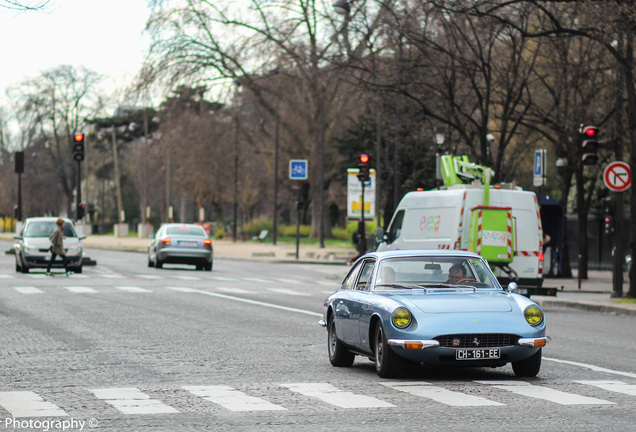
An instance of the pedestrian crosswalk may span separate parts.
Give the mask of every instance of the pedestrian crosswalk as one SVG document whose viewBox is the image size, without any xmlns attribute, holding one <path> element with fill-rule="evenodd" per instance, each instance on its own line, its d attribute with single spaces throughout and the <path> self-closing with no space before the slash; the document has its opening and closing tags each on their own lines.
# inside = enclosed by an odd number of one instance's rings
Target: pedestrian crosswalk
<svg viewBox="0 0 636 432">
<path fill-rule="evenodd" d="M 536 401 L 572 406 L 595 406 L 625 404 L 633 404 L 636 396 L 636 384 L 619 381 L 595 380 L 581 380 L 568 382 L 535 384 L 525 381 L 499 380 L 458 382 L 436 384 L 420 381 L 403 381 L 370 383 L 362 387 L 352 384 L 350 388 L 343 388 L 327 382 L 273 383 L 264 385 L 272 394 L 263 394 L 262 390 L 255 393 L 252 384 L 243 389 L 228 385 L 184 385 L 165 391 L 157 391 L 149 387 L 119 387 L 85 388 L 85 397 L 93 397 L 98 403 L 84 403 L 98 411 L 94 413 L 81 412 L 81 416 L 96 415 L 110 407 L 125 415 L 178 414 L 185 411 L 174 406 L 186 407 L 193 405 L 182 401 L 189 398 L 198 398 L 204 401 L 210 411 L 225 410 L 229 412 L 268 411 L 287 411 L 301 409 L 320 410 L 327 406 L 343 409 L 395 409 L 412 406 L 414 396 L 422 404 L 439 404 L 451 407 L 501 407 L 518 404 L 520 397 L 525 404 Z M 44 395 L 32 390 L 12 390 L 0 391 L 0 416 L 7 414 L 15 418 L 75 416 L 76 403 L 64 407 L 64 389 L 57 389 Z M 577 393 L 589 393 L 591 389 L 601 389 L 604 396 L 610 400 Z M 46 398 L 51 394 L 55 395 L 56 403 Z M 553 386 L 563 386 L 567 391 L 558 390 Z"/>
<path fill-rule="evenodd" d="M 200 275 L 182 275 L 171 273 L 160 274 L 142 273 L 136 273 L 128 275 L 98 271 L 91 271 L 78 274 L 72 274 L 70 277 L 66 278 L 63 273 L 54 273 L 55 278 L 52 280 L 67 280 L 71 281 L 78 280 L 119 279 L 150 281 L 159 280 L 195 281 L 226 282 L 246 282 L 255 284 L 286 285 L 310 285 L 326 287 L 333 287 L 332 293 L 339 287 L 340 282 L 335 280 L 314 280 L 306 278 L 250 277 L 251 276 L 239 277 L 232 277 L 212 275 L 207 273 Z M 47 279 L 44 273 L 34 272 L 27 274 L 0 274 L 0 280 L 4 280 L 4 283 L 8 283 L 13 280 L 40 280 Z"/>
</svg>

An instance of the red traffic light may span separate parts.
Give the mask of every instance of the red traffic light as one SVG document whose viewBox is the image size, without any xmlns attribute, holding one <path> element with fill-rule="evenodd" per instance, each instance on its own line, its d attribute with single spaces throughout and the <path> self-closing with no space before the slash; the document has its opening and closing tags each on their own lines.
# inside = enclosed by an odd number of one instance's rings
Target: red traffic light
<svg viewBox="0 0 636 432">
<path fill-rule="evenodd" d="M 76 142 L 80 142 L 84 141 L 84 134 L 82 133 L 75 133 L 74 136 L 74 141 Z"/>
<path fill-rule="evenodd" d="M 597 136 L 599 131 L 598 132 L 598 128 L 594 126 L 586 126 L 584 127 L 583 128 L 583 134 L 587 135 L 587 136 L 592 138 Z"/>
<path fill-rule="evenodd" d="M 359 158 L 360 163 L 365 164 L 369 163 L 369 156 L 365 154 L 361 154 Z"/>
</svg>

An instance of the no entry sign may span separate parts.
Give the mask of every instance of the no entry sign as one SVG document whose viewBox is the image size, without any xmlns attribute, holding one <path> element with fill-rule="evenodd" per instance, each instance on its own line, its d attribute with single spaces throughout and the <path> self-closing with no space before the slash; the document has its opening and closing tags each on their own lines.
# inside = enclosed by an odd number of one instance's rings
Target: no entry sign
<svg viewBox="0 0 636 432">
<path fill-rule="evenodd" d="M 621 192 L 627 190 L 631 184 L 631 170 L 629 165 L 624 162 L 617 161 L 611 163 L 605 168 L 603 177 L 605 185 L 611 190 L 617 192 Z"/>
</svg>

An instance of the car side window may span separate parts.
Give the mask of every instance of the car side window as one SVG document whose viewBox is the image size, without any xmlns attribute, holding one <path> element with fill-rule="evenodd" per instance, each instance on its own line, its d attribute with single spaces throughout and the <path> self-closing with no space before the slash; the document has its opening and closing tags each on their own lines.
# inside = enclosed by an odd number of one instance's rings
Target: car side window
<svg viewBox="0 0 636 432">
<path fill-rule="evenodd" d="M 365 263 L 361 262 L 360 262 L 353 268 L 343 282 L 341 289 L 347 289 L 351 290 L 355 289 L 356 285 L 355 284 L 363 264 Z"/>
<path fill-rule="evenodd" d="M 356 287 L 357 290 L 366 290 L 375 265 L 375 260 L 369 260 L 364 262 Z"/>
<path fill-rule="evenodd" d="M 400 236 L 405 212 L 404 210 L 399 210 L 396 214 L 392 221 L 387 233 L 388 239 L 388 243 L 392 243 Z"/>
</svg>

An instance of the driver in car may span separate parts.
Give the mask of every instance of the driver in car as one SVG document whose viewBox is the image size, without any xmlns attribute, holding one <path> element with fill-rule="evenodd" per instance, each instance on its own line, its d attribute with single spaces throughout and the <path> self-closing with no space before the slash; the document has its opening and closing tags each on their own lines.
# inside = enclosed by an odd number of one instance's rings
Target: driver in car
<svg viewBox="0 0 636 432">
<path fill-rule="evenodd" d="M 466 278 L 466 268 L 460 263 L 458 263 L 449 268 L 449 273 L 447 283 L 457 283 L 462 280 Z"/>
</svg>

